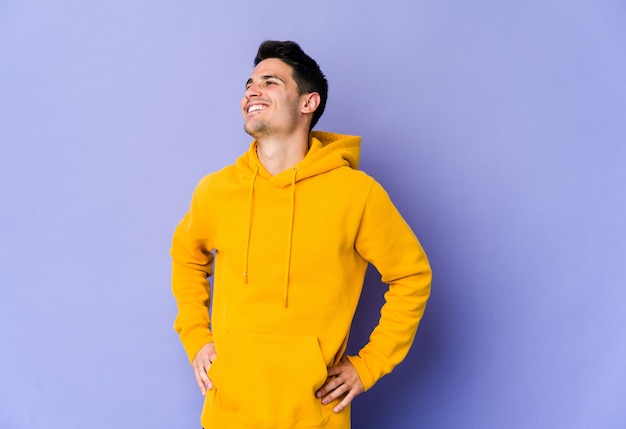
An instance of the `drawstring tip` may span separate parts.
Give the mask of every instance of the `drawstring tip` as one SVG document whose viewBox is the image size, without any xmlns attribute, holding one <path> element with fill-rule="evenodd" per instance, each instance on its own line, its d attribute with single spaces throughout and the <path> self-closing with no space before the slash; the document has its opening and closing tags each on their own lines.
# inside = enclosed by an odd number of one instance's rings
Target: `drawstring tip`
<svg viewBox="0 0 626 429">
<path fill-rule="evenodd" d="M 243 275 L 243 280 L 246 285 L 248 282 L 248 276 L 247 272 L 244 272 Z"/>
</svg>

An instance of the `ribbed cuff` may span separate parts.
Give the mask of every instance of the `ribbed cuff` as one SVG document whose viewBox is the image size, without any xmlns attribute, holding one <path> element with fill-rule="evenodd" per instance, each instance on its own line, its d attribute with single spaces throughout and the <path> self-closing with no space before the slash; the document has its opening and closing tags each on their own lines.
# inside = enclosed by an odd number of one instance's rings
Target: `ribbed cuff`
<svg viewBox="0 0 626 429">
<path fill-rule="evenodd" d="M 362 358 L 358 356 L 346 356 L 355 368 L 364 387 L 365 391 L 369 390 L 373 386 L 377 380 L 375 380 Z"/>
</svg>

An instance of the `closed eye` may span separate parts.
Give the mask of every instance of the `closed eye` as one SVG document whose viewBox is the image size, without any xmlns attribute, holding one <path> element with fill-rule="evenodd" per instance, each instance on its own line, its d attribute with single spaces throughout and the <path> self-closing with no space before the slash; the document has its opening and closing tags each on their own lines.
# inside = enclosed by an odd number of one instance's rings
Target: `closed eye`
<svg viewBox="0 0 626 429">
<path fill-rule="evenodd" d="M 276 75 L 266 75 L 261 77 L 262 81 L 262 85 L 267 86 L 274 84 L 279 84 L 280 82 L 284 83 L 285 81 L 280 77 Z M 253 79 L 251 78 L 246 82 L 245 89 L 247 90 L 253 83 Z"/>
</svg>

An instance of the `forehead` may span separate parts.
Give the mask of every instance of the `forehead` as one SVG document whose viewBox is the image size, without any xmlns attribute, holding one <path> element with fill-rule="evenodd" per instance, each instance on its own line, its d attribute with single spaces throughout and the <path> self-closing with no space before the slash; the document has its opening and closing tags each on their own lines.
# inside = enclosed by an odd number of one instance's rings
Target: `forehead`
<svg viewBox="0 0 626 429">
<path fill-rule="evenodd" d="M 262 61 L 254 68 L 250 78 L 255 79 L 261 79 L 266 76 L 276 76 L 281 77 L 284 81 L 292 80 L 293 68 L 287 64 L 280 60 L 275 58 L 270 58 Z"/>
</svg>

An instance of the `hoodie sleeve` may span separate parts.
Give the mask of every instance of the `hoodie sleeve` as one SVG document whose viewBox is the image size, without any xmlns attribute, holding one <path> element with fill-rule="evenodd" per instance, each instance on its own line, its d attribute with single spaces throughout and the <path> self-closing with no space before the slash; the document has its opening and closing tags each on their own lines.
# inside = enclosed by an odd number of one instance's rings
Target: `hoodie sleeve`
<svg viewBox="0 0 626 429">
<path fill-rule="evenodd" d="M 191 362 L 201 347 L 213 340 L 210 325 L 209 311 L 210 287 L 208 279 L 212 274 L 213 253 L 208 229 L 206 225 L 206 214 L 202 203 L 205 199 L 205 187 L 201 181 L 193 196 L 190 209 L 178 225 L 173 236 L 171 251 L 172 263 L 172 292 L 177 302 L 178 312 L 174 324 L 174 329 L 178 333 L 189 360 Z"/>
<path fill-rule="evenodd" d="M 367 344 L 359 351 L 358 356 L 349 356 L 359 375 L 366 390 L 372 387 L 376 381 L 389 372 L 405 358 L 413 341 L 430 293 L 431 271 L 428 260 L 417 238 L 393 204 L 385 191 L 378 183 L 374 182 L 365 205 L 361 225 L 356 242 L 357 251 L 379 271 L 383 282 L 389 285 L 379 322 L 373 331 Z"/>
</svg>

